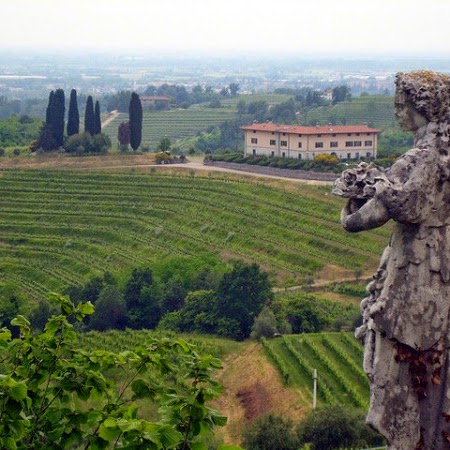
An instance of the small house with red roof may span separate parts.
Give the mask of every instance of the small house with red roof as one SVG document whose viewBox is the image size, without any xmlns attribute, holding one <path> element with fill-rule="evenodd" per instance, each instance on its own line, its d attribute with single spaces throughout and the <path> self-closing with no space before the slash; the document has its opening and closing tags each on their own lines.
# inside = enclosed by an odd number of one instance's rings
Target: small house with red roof
<svg viewBox="0 0 450 450">
<path fill-rule="evenodd" d="M 281 157 L 312 160 L 319 154 L 331 154 L 343 159 L 377 158 L 377 143 L 380 130 L 363 125 L 353 125 L 339 126 L 335 125 L 317 126 L 280 125 L 269 123 L 255 123 L 251 125 L 242 127 L 245 134 L 245 155 L 263 155 L 271 157 Z"/>
</svg>

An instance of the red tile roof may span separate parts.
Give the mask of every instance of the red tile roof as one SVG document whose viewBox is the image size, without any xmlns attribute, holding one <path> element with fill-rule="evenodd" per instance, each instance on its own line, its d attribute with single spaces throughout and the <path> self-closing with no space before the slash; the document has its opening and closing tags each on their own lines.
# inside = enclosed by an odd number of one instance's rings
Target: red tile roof
<svg viewBox="0 0 450 450">
<path fill-rule="evenodd" d="M 315 135 L 320 134 L 330 134 L 337 133 L 335 134 L 358 133 L 378 133 L 382 130 L 371 128 L 366 125 L 350 125 L 340 126 L 336 125 L 318 126 L 308 126 L 286 125 L 280 125 L 269 123 L 256 123 L 251 125 L 240 127 L 244 130 L 253 131 L 260 131 L 275 132 L 295 134 Z"/>
</svg>

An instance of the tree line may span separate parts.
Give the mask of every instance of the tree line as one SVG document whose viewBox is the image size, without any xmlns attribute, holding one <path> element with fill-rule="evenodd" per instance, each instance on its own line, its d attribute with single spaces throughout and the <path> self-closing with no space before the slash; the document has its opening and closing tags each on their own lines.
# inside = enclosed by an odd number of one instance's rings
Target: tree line
<svg viewBox="0 0 450 450">
<path fill-rule="evenodd" d="M 105 135 L 101 133 L 101 113 L 100 104 L 98 100 L 94 103 L 92 96 L 88 96 L 86 102 L 84 118 L 84 132 L 80 133 L 80 118 L 76 90 L 72 89 L 70 95 L 67 124 L 65 128 L 65 94 L 63 88 L 50 91 L 45 120 L 40 130 L 38 139 L 31 144 L 31 150 L 47 152 L 57 150 L 62 148 L 69 153 L 80 155 L 84 154 L 101 153 L 106 153 L 111 144 L 109 138 Z"/>
</svg>

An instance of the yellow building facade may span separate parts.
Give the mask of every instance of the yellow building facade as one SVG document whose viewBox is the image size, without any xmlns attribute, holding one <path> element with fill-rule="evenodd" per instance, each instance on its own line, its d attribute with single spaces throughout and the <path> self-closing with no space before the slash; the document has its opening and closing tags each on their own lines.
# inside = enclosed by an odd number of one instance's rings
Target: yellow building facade
<svg viewBox="0 0 450 450">
<path fill-rule="evenodd" d="M 252 125 L 242 127 L 245 133 L 245 155 L 293 158 L 311 160 L 319 154 L 332 154 L 341 159 L 377 158 L 377 143 L 380 130 L 363 125 L 333 126 L 334 125 L 312 127 L 288 125 L 279 125 L 268 123 L 256 123 Z"/>
</svg>

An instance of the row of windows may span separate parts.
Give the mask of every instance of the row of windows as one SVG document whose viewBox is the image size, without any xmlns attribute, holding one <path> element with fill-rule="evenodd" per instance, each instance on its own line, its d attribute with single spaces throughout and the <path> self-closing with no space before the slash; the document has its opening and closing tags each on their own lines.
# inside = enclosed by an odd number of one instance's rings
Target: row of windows
<svg viewBox="0 0 450 450">
<path fill-rule="evenodd" d="M 362 141 L 345 141 L 345 147 L 362 147 Z M 338 148 L 338 141 L 330 141 L 330 148 Z M 315 148 L 324 148 L 324 142 L 315 142 Z M 280 147 L 287 147 L 288 143 L 286 140 L 280 140 Z M 364 146 L 373 146 L 373 141 L 371 140 L 364 141 Z M 251 138 L 251 144 L 258 144 L 258 138 Z M 276 140 L 270 140 L 270 145 L 276 145 Z M 298 144 L 298 148 L 302 148 L 302 144 L 300 141 Z"/>
<path fill-rule="evenodd" d="M 351 135 L 359 136 L 362 134 L 360 133 L 347 133 L 347 136 L 353 136 Z M 334 137 L 338 136 L 337 135 L 337 133 L 332 133 L 331 135 Z M 322 135 L 322 134 L 318 134 L 314 136 L 321 137 Z M 282 133 L 281 132 L 282 136 L 286 136 L 286 133 Z M 372 134 L 370 133 L 366 133 L 367 136 L 369 136 Z M 302 134 L 298 134 L 298 137 L 302 137 Z M 255 135 L 257 131 L 253 130 L 253 132 Z M 277 133 L 273 132 L 270 134 L 274 135 Z"/>
<path fill-rule="evenodd" d="M 351 153 L 347 153 L 347 159 L 359 159 L 361 156 L 359 152 L 356 152 L 353 156 Z M 372 158 L 372 156 L 371 152 L 366 152 L 366 155 L 364 155 L 368 158 Z M 282 159 L 286 157 L 286 153 L 282 151 L 281 155 Z M 253 149 L 253 156 L 257 156 L 256 149 Z M 273 151 L 271 151 L 271 157 L 275 157 L 275 152 Z M 299 153 L 298 155 L 298 159 L 302 159 L 302 154 Z M 331 153 L 331 155 L 338 156 L 334 153 Z"/>
</svg>

